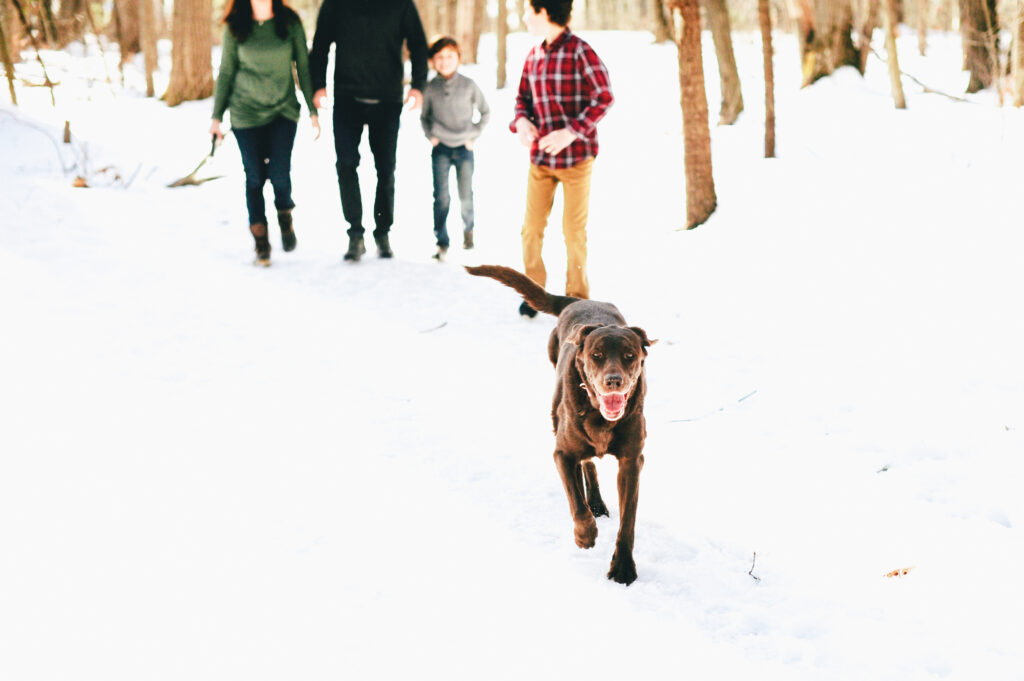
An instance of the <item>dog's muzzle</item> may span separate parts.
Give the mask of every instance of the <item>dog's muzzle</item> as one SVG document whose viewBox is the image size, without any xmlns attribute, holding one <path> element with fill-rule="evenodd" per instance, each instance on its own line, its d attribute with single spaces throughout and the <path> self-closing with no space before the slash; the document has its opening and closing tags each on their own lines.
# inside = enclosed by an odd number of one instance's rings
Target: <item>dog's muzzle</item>
<svg viewBox="0 0 1024 681">
<path fill-rule="evenodd" d="M 599 409 L 603 417 L 609 421 L 617 421 L 624 415 L 629 396 L 628 392 L 621 392 L 599 393 L 596 395 L 599 405 Z"/>
</svg>

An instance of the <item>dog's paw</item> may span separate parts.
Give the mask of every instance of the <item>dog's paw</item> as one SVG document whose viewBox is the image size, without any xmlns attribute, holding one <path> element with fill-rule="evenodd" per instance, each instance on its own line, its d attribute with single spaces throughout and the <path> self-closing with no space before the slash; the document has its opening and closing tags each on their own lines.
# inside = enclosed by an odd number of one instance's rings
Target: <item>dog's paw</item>
<svg viewBox="0 0 1024 681">
<path fill-rule="evenodd" d="M 574 536 L 576 544 L 579 548 L 589 549 L 595 546 L 598 530 L 594 517 L 590 517 L 585 520 L 577 521 L 574 528 Z"/>
<path fill-rule="evenodd" d="M 596 498 L 588 501 L 588 505 L 595 517 L 606 516 L 610 516 L 609 510 L 601 498 Z"/>
<path fill-rule="evenodd" d="M 608 578 L 618 583 L 628 585 L 632 583 L 637 579 L 637 575 L 635 563 L 631 555 L 626 555 L 620 558 L 618 550 L 616 552 L 611 563 L 610 569 L 607 575 Z"/>
</svg>

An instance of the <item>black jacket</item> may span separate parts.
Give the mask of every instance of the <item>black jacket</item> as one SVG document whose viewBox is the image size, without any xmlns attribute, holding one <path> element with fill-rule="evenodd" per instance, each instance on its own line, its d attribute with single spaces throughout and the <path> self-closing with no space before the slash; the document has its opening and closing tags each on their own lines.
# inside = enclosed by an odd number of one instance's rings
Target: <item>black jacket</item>
<svg viewBox="0 0 1024 681">
<path fill-rule="evenodd" d="M 404 69 L 402 47 L 405 42 L 409 50 L 411 65 L 411 87 L 423 91 L 427 75 L 427 44 L 421 21 L 413 0 L 325 0 L 319 13 L 309 60 L 313 91 L 325 88 L 328 54 L 331 43 L 335 43 L 334 97 L 349 96 L 400 103 L 403 98 Z"/>
</svg>

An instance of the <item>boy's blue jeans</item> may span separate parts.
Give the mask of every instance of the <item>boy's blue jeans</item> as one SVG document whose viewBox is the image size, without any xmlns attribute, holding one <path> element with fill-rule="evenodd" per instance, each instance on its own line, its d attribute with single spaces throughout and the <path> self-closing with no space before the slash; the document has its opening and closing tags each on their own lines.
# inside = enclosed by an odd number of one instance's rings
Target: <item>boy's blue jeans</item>
<svg viewBox="0 0 1024 681">
<path fill-rule="evenodd" d="M 474 226 L 474 217 L 472 183 L 474 164 L 474 153 L 464 146 L 454 147 L 439 144 L 432 149 L 434 231 L 437 239 L 437 247 L 448 248 L 450 243 L 446 225 L 451 201 L 449 185 L 450 169 L 455 166 L 464 232 L 470 232 Z"/>
<path fill-rule="evenodd" d="M 269 179 L 274 191 L 274 205 L 279 210 L 288 210 L 294 207 L 290 174 L 291 157 L 297 127 L 297 123 L 279 116 L 264 126 L 240 129 L 232 128 L 239 148 L 245 176 L 246 200 L 250 224 L 267 223 L 264 195 L 265 182 Z"/>
</svg>

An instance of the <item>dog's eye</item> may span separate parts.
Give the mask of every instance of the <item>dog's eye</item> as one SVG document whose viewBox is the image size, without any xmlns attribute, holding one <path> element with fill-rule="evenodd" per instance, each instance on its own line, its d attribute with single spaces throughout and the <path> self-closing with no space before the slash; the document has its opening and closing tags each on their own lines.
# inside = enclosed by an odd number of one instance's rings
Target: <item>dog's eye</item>
<svg viewBox="0 0 1024 681">
<path fill-rule="evenodd" d="M 598 360 L 602 359 L 603 357 L 602 353 L 598 352 L 595 352 L 591 355 L 593 359 Z"/>
<path fill-rule="evenodd" d="M 636 357 L 634 353 L 625 353 L 623 357 L 627 360 L 632 360 Z"/>
</svg>

